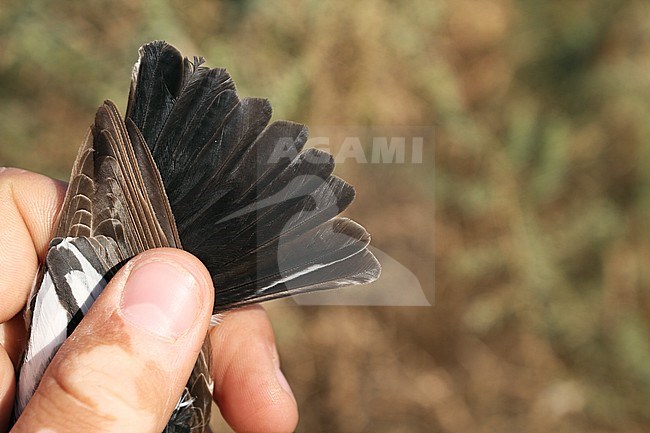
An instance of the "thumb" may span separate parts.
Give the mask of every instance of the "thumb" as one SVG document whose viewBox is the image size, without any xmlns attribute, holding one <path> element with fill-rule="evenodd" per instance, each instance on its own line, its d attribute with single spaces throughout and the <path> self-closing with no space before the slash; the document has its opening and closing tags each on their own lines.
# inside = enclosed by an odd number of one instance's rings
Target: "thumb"
<svg viewBox="0 0 650 433">
<path fill-rule="evenodd" d="M 147 432 L 158 433 L 163 430 L 182 392 L 206 335 L 213 303 L 213 289 L 209 274 L 198 259 L 183 251 L 174 249 L 158 249 L 144 252 L 125 265 L 113 278 L 71 336 L 66 340 L 46 371 L 36 392 L 11 432 Z"/>
</svg>

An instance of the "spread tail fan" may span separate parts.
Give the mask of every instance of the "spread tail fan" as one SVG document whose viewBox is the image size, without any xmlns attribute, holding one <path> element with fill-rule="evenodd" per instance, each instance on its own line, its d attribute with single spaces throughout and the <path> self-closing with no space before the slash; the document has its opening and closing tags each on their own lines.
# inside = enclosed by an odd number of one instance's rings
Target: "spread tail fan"
<svg viewBox="0 0 650 433">
<path fill-rule="evenodd" d="M 29 336 L 27 349 L 20 370 L 15 416 L 19 415 L 37 387 L 45 369 L 65 338 L 71 334 L 106 284 L 123 263 L 140 252 L 157 247 L 180 247 L 199 257 L 210 271 L 215 287 L 214 313 L 288 295 L 374 281 L 379 275 L 380 265 L 367 248 L 371 237 L 359 224 L 337 215 L 354 200 L 354 188 L 333 174 L 333 157 L 316 149 L 303 150 L 308 135 L 305 126 L 281 120 L 270 124 L 271 106 L 265 99 L 238 99 L 233 81 L 225 70 L 204 68 L 202 59 L 185 60 L 175 48 L 160 40 L 143 46 L 134 69 L 125 120 L 109 100 L 98 111 L 92 128 L 78 154 L 55 234 L 26 311 Z M 208 425 L 211 396 L 207 341 L 165 432 L 202 432 Z"/>
<path fill-rule="evenodd" d="M 366 249 L 369 239 L 367 232 L 356 223 L 336 217 L 354 199 L 354 188 L 332 174 L 334 162 L 331 156 L 314 148 L 301 152 L 308 136 L 305 126 L 285 121 L 277 121 L 270 124 L 271 108 L 267 100 L 252 98 L 238 99 L 233 81 L 224 69 L 210 69 L 202 66 L 202 59 L 185 60 L 176 49 L 161 40 L 144 46 L 134 70 L 126 117 L 135 123 L 147 143 L 162 177 L 183 247 L 201 259 L 212 275 L 216 291 L 214 312 L 292 294 L 372 281 L 378 277 L 380 267 L 373 255 Z"/>
</svg>

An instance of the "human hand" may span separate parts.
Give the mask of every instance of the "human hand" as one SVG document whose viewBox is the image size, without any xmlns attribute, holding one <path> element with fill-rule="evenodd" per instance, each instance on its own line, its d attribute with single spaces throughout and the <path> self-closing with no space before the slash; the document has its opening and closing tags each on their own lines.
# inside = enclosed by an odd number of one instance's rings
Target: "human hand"
<svg viewBox="0 0 650 433">
<path fill-rule="evenodd" d="M 212 282 L 207 271 L 198 260 L 186 252 L 170 249 L 156 249 L 140 254 L 123 267 L 111 281 L 72 335 L 63 345 L 46 372 L 36 393 L 11 432 L 125 432 L 161 432 L 180 396 L 207 331 L 213 300 Z M 22 170 L 0 168 L 0 319 L 2 329 L 0 355 L 0 431 L 6 431 L 14 402 L 15 386 L 14 367 L 17 363 L 24 343 L 24 323 L 21 312 L 24 307 L 40 262 L 44 259 L 58 210 L 62 203 L 66 187 L 64 183 Z M 291 432 L 297 424 L 297 407 L 286 380 L 281 373 L 271 325 L 263 309 L 257 306 L 226 313 L 220 325 L 210 330 L 215 387 L 214 396 L 226 421 L 238 432 Z M 141 301 L 148 301 L 146 288 L 152 285 L 177 289 L 186 296 L 176 296 L 171 308 L 157 292 L 155 301 L 167 314 L 138 310 Z"/>
</svg>

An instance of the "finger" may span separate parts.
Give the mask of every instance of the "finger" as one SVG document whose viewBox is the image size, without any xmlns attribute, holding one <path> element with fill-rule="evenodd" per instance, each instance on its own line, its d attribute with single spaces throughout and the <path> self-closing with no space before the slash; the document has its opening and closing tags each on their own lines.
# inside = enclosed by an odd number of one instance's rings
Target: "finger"
<svg viewBox="0 0 650 433">
<path fill-rule="evenodd" d="M 206 335 L 213 304 L 213 289 L 208 272 L 196 258 L 181 250 L 158 249 L 145 252 L 133 259 L 114 277 L 71 336 L 63 345 L 48 368 L 38 388 L 15 427 L 15 432 L 53 431 L 78 432 L 143 432 L 160 433 L 165 427 L 187 381 Z"/>
<path fill-rule="evenodd" d="M 17 314 L 24 306 L 38 269 L 39 261 L 43 256 L 51 238 L 51 233 L 57 213 L 63 201 L 66 187 L 65 183 L 19 169 L 0 167 L 0 241 L 0 261 L 2 268 L 0 275 L 0 322 L 5 322 Z"/>
<path fill-rule="evenodd" d="M 4 348 L 0 346 L 0 431 L 5 433 L 9 422 L 14 402 L 15 390 L 15 384 L 14 367 L 12 362 Z"/>
<path fill-rule="evenodd" d="M 0 343 L 7 353 L 14 365 L 18 365 L 19 359 L 24 348 L 26 336 L 25 322 L 23 315 L 19 313 L 7 322 L 0 324 Z"/>
<path fill-rule="evenodd" d="M 215 398 L 225 420 L 238 432 L 260 431 L 276 433 L 295 431 L 298 419 L 297 405 L 290 388 L 281 370 L 272 327 L 265 310 L 257 305 L 226 313 L 221 323 L 210 331 L 210 337 L 213 348 L 213 362 L 212 369 L 215 382 Z"/>
</svg>

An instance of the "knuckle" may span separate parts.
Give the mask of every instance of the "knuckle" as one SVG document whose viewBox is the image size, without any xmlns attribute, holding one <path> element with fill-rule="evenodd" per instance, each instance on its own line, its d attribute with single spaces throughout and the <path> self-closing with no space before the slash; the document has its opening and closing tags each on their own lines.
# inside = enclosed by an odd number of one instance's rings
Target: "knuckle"
<svg viewBox="0 0 650 433">
<path fill-rule="evenodd" d="M 48 368 L 32 400 L 21 418 L 26 415 L 37 420 L 37 425 L 53 422 L 58 429 L 54 431 L 87 432 L 148 431 L 159 424 L 164 411 L 161 407 L 160 389 L 154 389 L 155 381 L 148 376 L 140 363 L 114 346 L 103 345 L 83 348 L 64 345 Z M 150 378 L 152 383 L 142 383 Z"/>
<path fill-rule="evenodd" d="M 101 433 L 111 431 L 111 427 L 115 422 L 115 418 L 104 410 L 82 388 L 80 382 L 57 374 L 45 376 L 34 399 L 36 404 L 28 408 L 21 418 L 26 417 L 28 424 L 36 424 L 47 423 L 61 431 L 74 432 L 83 432 L 92 431 Z"/>
<path fill-rule="evenodd" d="M 50 392 L 46 393 L 48 397 L 64 403 L 66 407 L 75 407 L 76 411 L 85 412 L 91 412 L 102 416 L 101 411 L 98 411 L 99 406 L 95 400 L 90 396 L 84 388 L 81 380 L 73 379 L 68 375 L 54 374 L 50 376 L 50 383 L 51 387 Z"/>
<path fill-rule="evenodd" d="M 50 407 L 59 414 L 65 414 L 66 423 L 91 422 L 92 429 L 84 431 L 98 431 L 109 430 L 109 427 L 117 421 L 115 414 L 127 415 L 132 411 L 128 400 L 119 390 L 113 389 L 117 381 L 104 372 L 101 365 L 85 362 L 82 357 L 75 360 L 69 359 L 53 363 L 43 379 L 47 383 L 39 385 L 39 395 L 45 405 Z"/>
</svg>

